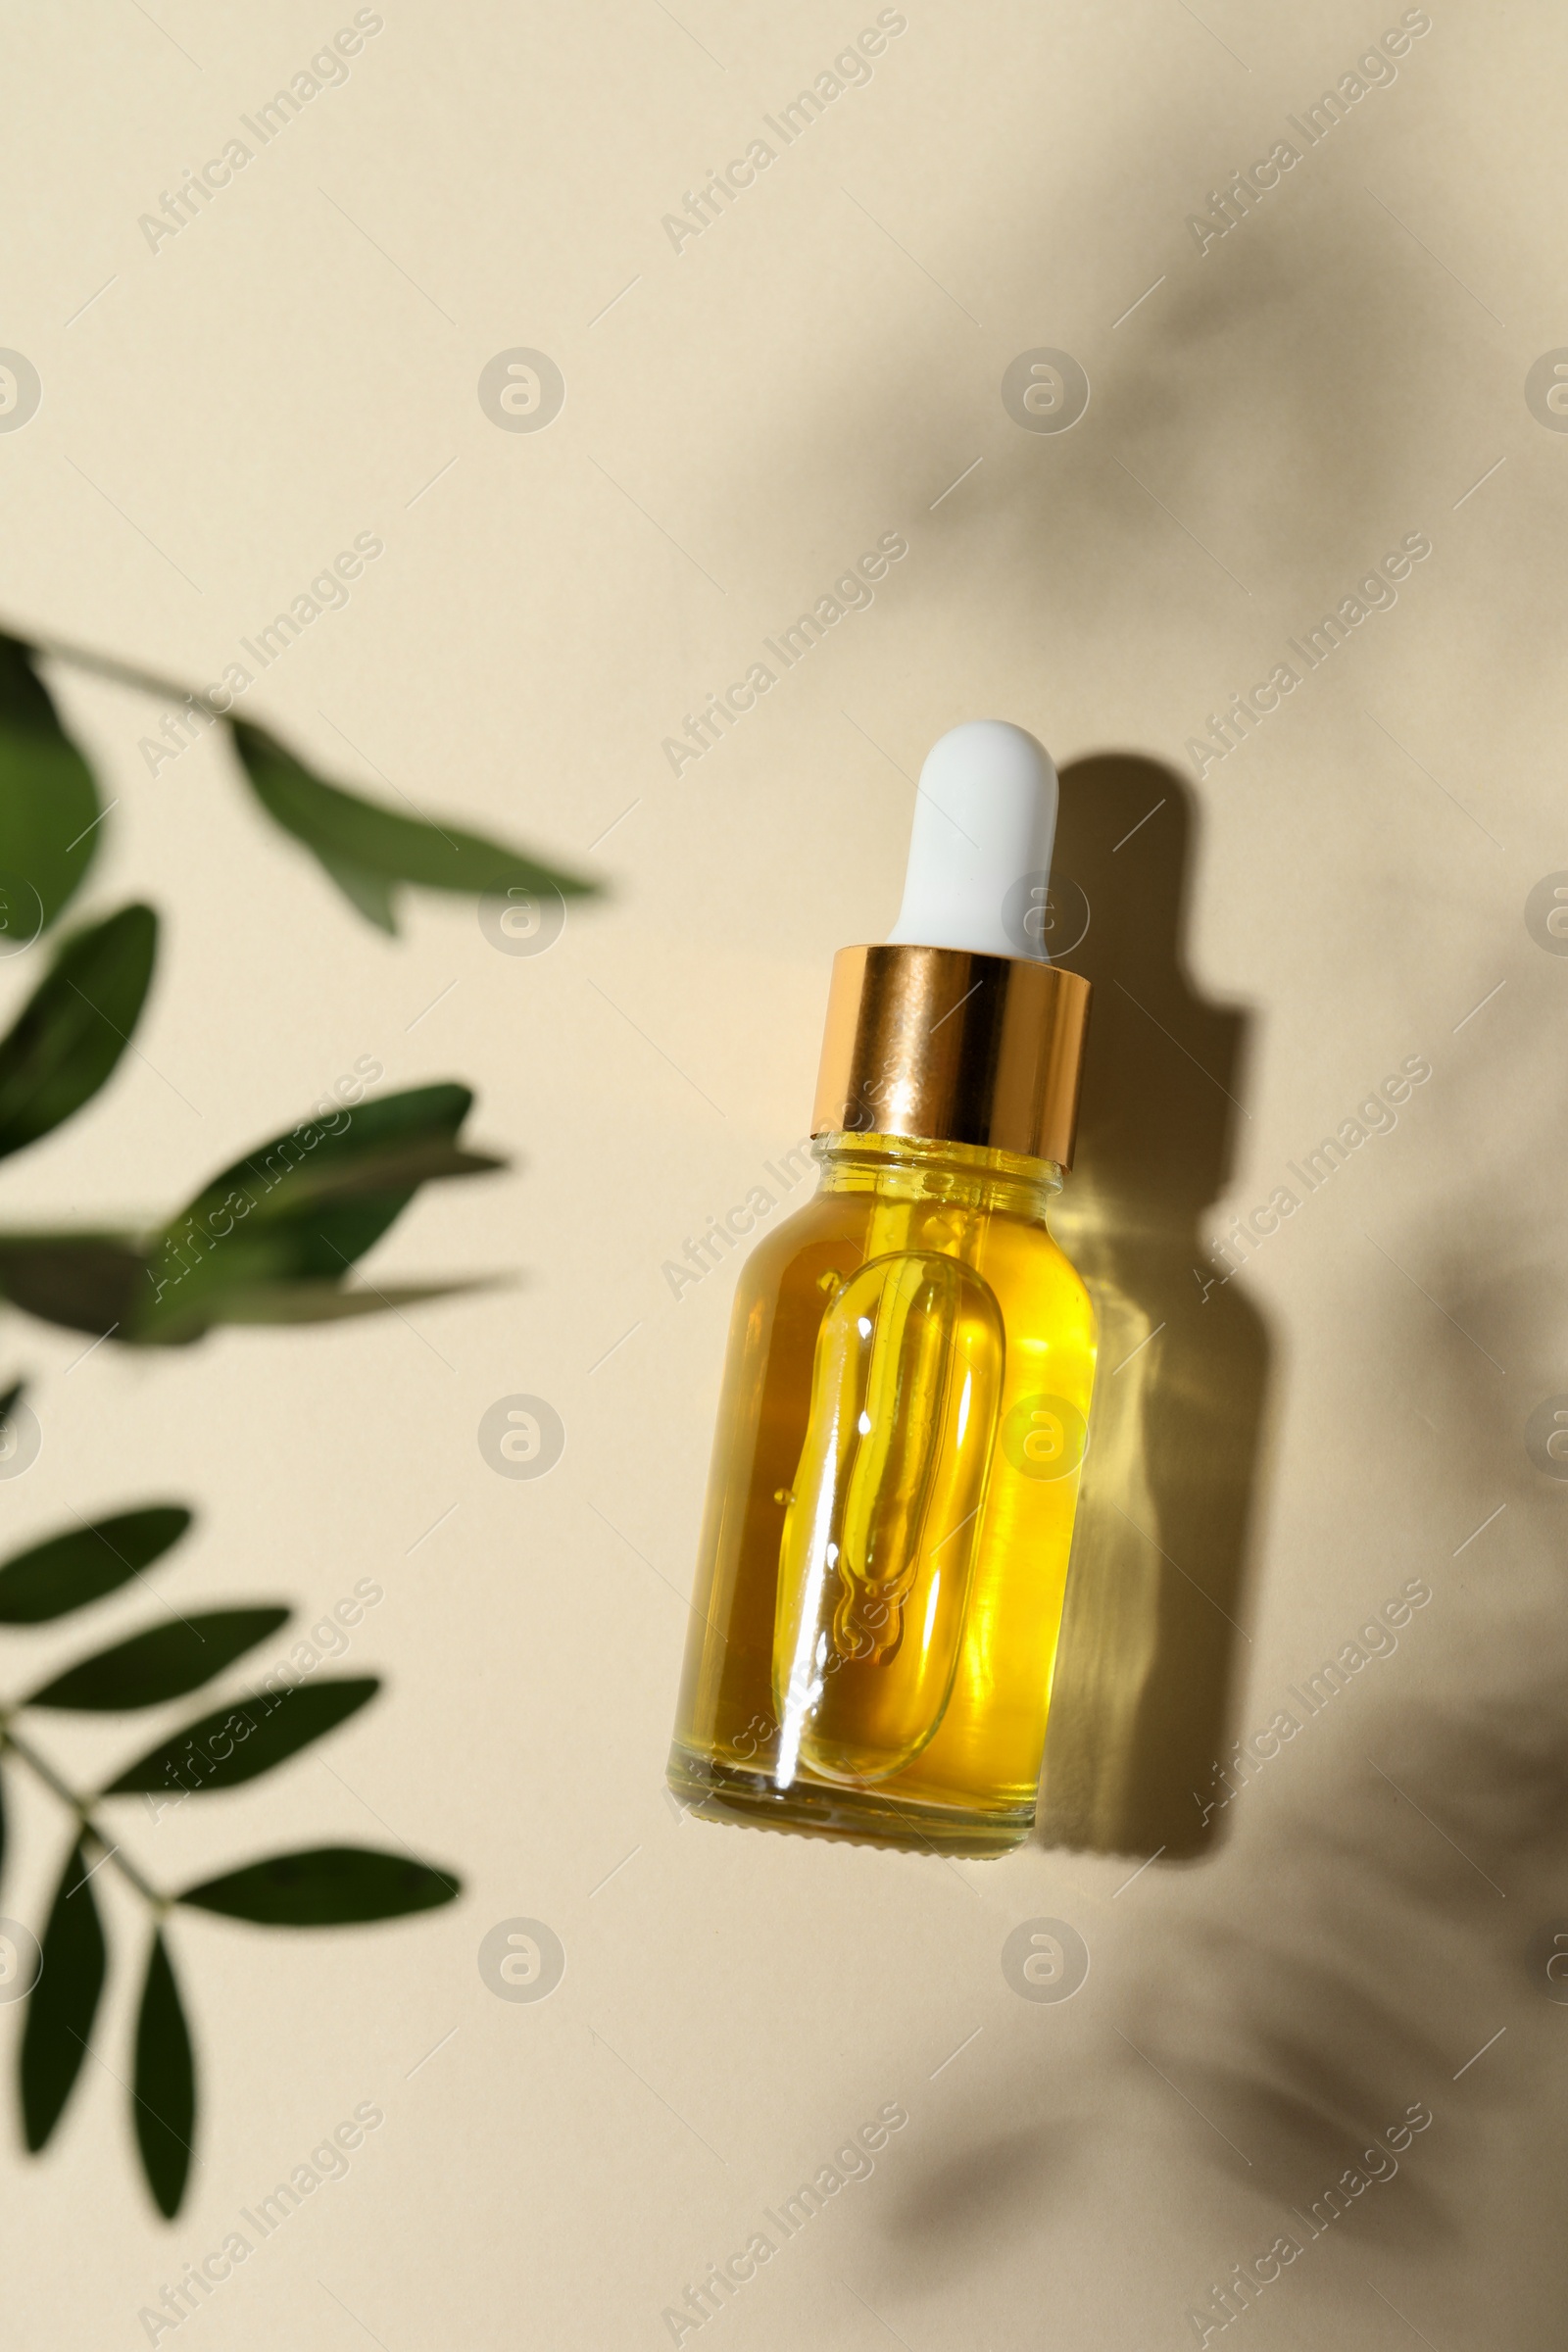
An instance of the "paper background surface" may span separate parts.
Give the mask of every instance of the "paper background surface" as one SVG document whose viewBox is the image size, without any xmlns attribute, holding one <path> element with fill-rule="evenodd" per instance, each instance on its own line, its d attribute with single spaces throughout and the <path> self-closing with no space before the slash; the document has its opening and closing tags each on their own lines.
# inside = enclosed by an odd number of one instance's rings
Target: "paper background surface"
<svg viewBox="0 0 1568 2352">
<path fill-rule="evenodd" d="M 89 904 L 152 895 L 168 927 L 143 1051 L 82 1118 L 6 1171 L 12 1222 L 160 1210 L 369 1054 L 393 1085 L 463 1076 L 516 1175 L 425 1195 L 369 1263 L 371 1278 L 518 1268 L 523 1287 L 331 1333 L 237 1333 L 151 1361 L 10 1319 L 4 1362 L 33 1377 L 45 1449 L 3 1498 L 8 1548 L 82 1511 L 188 1494 L 203 1524 L 159 1579 L 174 1601 L 296 1595 L 305 1629 L 364 1576 L 382 1586 L 345 1666 L 385 1671 L 388 1694 L 277 1781 L 125 1834 L 165 1884 L 289 1843 L 405 1840 L 465 1873 L 465 1900 L 422 1921 L 311 1939 L 174 1921 L 203 2064 L 202 2170 L 177 2225 L 157 2225 L 132 2175 L 123 2101 L 137 1919 L 110 1889 L 119 1959 L 99 2045 L 56 2146 L 11 2166 L 9 2305 L 19 2344 L 146 2342 L 140 2314 L 364 2101 L 385 2125 L 173 2333 L 216 2346 L 628 2345 L 1158 2347 L 1200 2340 L 1188 2312 L 1289 2231 L 1303 2248 L 1236 2325 L 1257 2345 L 1554 2344 L 1562 2035 L 1537 1940 L 1567 1908 L 1561 1522 L 1568 1492 L 1526 1451 L 1529 1416 L 1568 1385 L 1561 1316 L 1564 959 L 1525 905 L 1567 862 L 1560 646 L 1566 439 L 1525 380 L 1567 338 L 1557 189 L 1566 35 L 1556 11 L 1450 5 L 1316 145 L 1287 127 L 1400 19 L 1328 1 L 1291 21 L 1246 0 L 1088 12 L 908 0 L 906 30 L 706 230 L 674 247 L 662 221 L 878 18 L 869 5 L 402 9 L 194 221 L 152 251 L 137 221 L 352 19 L 286 4 L 251 18 L 165 1 L 13 24 L 7 169 L 14 225 L 0 334 L 38 368 L 43 405 L 0 449 L 10 622 L 205 684 L 361 530 L 386 551 L 244 702 L 346 784 L 497 828 L 610 885 L 540 957 L 498 954 L 467 904 L 418 898 L 389 945 L 252 808 L 217 744 L 146 772 L 149 698 L 52 672 L 119 800 Z M 661 1791 L 732 1274 L 672 1294 L 662 1267 L 806 1131 L 831 953 L 892 922 L 917 764 L 936 734 L 979 713 L 1014 718 L 1053 748 L 1092 881 L 1093 1123 L 1068 1203 L 1143 1298 L 1183 1547 L 1115 1557 L 1193 1649 L 1161 1857 L 1049 1846 L 975 1868 L 682 1823 Z M 887 532 L 909 552 L 721 741 L 674 773 L 662 744 Z M 1433 1596 L 1176 1860 L 1220 1763 L 1412 1578 Z M 1409 1056 L 1432 1076 L 1207 1301 L 1191 1267 Z M 1432 553 L 1223 760 L 1183 749 L 1411 534 Z M 908 2124 L 699 2329 L 662 2317 L 891 2102 Z M 537 1483 L 496 1477 L 475 1441 L 486 1408 L 519 1392 L 556 1406 L 567 1449 Z M 547 1922 L 567 1959 L 548 2001 L 498 2000 L 476 1966 L 483 1936 L 515 1917 Z M 548 430 L 499 431 L 475 393 L 486 363 L 516 347 L 548 353 L 567 390 Z M 1020 1999 L 1001 1966 L 1005 1938 L 1032 1920 L 1065 1921 L 1092 1959 L 1072 2000 Z M 998 386 L 1033 349 L 1071 354 L 1093 390 L 1070 431 L 1021 430 Z M 59 1864 L 59 1816 L 19 1799 L 4 1909 L 36 1921 Z M 1300 2215 L 1416 2102 L 1433 2122 L 1318 2237 Z M 1203 252 L 1188 217 L 1283 137 L 1301 160 Z M 1239 1546 L 1222 1628 L 1203 1598 L 1210 1539 Z M 1116 850 L 1094 827 L 1122 804 L 1162 809 Z M 23 1674 L 82 1642 L 37 1635 Z"/>
</svg>

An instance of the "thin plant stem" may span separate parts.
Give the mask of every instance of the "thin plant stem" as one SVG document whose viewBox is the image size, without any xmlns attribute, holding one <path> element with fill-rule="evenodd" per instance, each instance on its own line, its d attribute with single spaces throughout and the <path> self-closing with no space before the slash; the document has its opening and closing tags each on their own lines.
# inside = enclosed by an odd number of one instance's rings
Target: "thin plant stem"
<svg viewBox="0 0 1568 2352">
<path fill-rule="evenodd" d="M 190 699 L 198 701 L 208 710 L 205 695 L 153 672 L 61 640 L 39 637 L 28 641 L 37 654 L 113 682 L 124 685 L 153 696 L 180 702 Z"/>
<path fill-rule="evenodd" d="M 29 1741 L 22 1738 L 9 1721 L 0 1722 L 0 1748 L 10 1750 L 76 1817 L 82 1836 L 101 1849 L 104 1856 L 161 1918 L 171 1908 L 172 1898 L 162 1893 L 123 1850 L 118 1839 L 112 1839 L 93 1818 L 90 1809 L 92 1800 L 73 1789 L 51 1764 Z"/>
</svg>

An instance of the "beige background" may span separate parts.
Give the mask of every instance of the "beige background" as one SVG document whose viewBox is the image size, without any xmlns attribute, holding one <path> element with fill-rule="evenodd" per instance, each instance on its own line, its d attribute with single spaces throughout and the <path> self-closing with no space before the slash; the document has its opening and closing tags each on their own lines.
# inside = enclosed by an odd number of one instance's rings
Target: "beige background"
<svg viewBox="0 0 1568 2352">
<path fill-rule="evenodd" d="M 1392 2347 L 1553 2344 L 1566 2014 L 1546 1998 L 1531 1938 L 1565 1913 L 1561 1492 L 1523 1437 L 1532 1410 L 1560 1390 L 1564 962 L 1523 919 L 1541 877 L 1566 866 L 1560 608 L 1567 442 L 1527 409 L 1530 365 L 1564 341 L 1558 168 L 1566 38 L 1556 10 L 1435 3 L 1393 86 L 1374 89 L 1230 235 L 1199 255 L 1186 217 L 1332 83 L 1400 11 L 1139 0 L 1117 11 L 907 0 L 907 30 L 733 209 L 677 256 L 660 225 L 877 13 L 694 0 L 409 8 L 179 236 L 153 255 L 137 227 L 351 13 L 285 2 L 243 21 L 193 0 L 12 14 L 1 334 L 34 362 L 44 404 L 0 455 L 7 611 L 14 622 L 196 682 L 364 529 L 386 553 L 245 705 L 333 775 L 466 815 L 600 874 L 608 900 L 538 959 L 504 956 L 467 905 L 420 900 L 389 945 L 350 915 L 303 854 L 262 825 L 218 747 L 152 778 L 137 754 L 161 706 L 103 684 L 62 684 L 119 803 L 90 903 L 165 910 L 165 956 L 140 1045 L 107 1095 L 6 1175 L 9 1218 L 151 1213 L 297 1115 L 362 1054 L 394 1083 L 463 1076 L 480 1095 L 474 1132 L 522 1163 L 513 1177 L 425 1196 L 371 1271 L 521 1269 L 523 1286 L 327 1334 L 231 1335 L 164 1361 L 7 1320 L 4 1366 L 28 1370 L 44 1452 L 4 1501 L 8 1540 L 172 1494 L 200 1504 L 200 1534 L 160 1573 L 180 1604 L 295 1595 L 306 1625 L 371 1575 L 384 1598 L 347 1663 L 385 1668 L 390 1691 L 341 1736 L 272 1781 L 157 1825 L 126 1817 L 140 1857 L 170 1884 L 242 1856 L 322 1838 L 403 1840 L 463 1870 L 459 1906 L 315 1940 L 177 1919 L 177 1954 L 201 2035 L 201 2171 L 178 2223 L 159 2226 L 133 2177 L 123 2093 L 137 1921 L 110 1887 L 118 1954 L 98 2061 L 55 2146 L 8 2180 L 8 2329 L 19 2345 L 146 2340 L 138 2314 L 363 2100 L 385 2126 L 177 2334 L 180 2345 L 585 2346 L 668 2342 L 664 2311 L 887 2101 L 908 2109 L 870 2179 L 852 2183 L 699 2333 L 757 2348 L 1178 2346 L 1190 2310 L 1423 2100 L 1435 2119 L 1401 2161 L 1234 2324 L 1250 2342 Z M 1112 750 L 1169 809 L 1112 858 L 1094 941 L 1136 943 L 1145 906 L 1174 904 L 1189 810 L 1186 977 L 1129 1054 L 1124 1103 L 1156 1193 L 1167 1121 L 1231 1119 L 1214 1187 L 1188 1202 L 1203 1243 L 1410 1054 L 1434 1075 L 1225 1295 L 1244 1298 L 1264 1396 L 1226 1680 L 1194 1683 L 1189 1742 L 1207 1771 L 1408 1577 L 1434 1600 L 1210 1828 L 967 1867 L 683 1823 L 661 1792 L 731 1276 L 676 1300 L 660 1273 L 805 1127 L 831 951 L 893 918 L 916 765 L 961 718 L 1004 714 L 1041 734 L 1065 766 Z M 1408 532 L 1434 554 L 1242 749 L 1198 779 L 1183 742 Z M 675 778 L 660 749 L 885 530 L 911 551 L 717 749 Z M 1156 1346 L 1161 1393 L 1199 1398 L 1194 1493 L 1226 1445 L 1203 1304 L 1169 1226 L 1153 1255 L 1184 1305 Z M 1087 369 L 1093 398 L 1060 436 L 1022 431 L 997 390 L 1018 353 L 1055 346 Z M 563 413 L 537 434 L 504 433 L 476 398 L 481 368 L 514 346 L 542 348 L 565 377 Z M 493 1474 L 475 1443 L 496 1398 L 530 1392 L 555 1403 L 564 1458 L 532 1485 Z M 1042 1916 L 1086 1938 L 1089 1981 L 1071 2001 L 1018 1999 L 999 1966 L 1008 1933 Z M 548 1922 L 567 1970 L 538 2005 L 497 2000 L 480 1980 L 480 1938 L 516 1916 Z M 3 1907 L 35 1920 L 58 1865 L 58 1818 L 20 1805 Z M 1127 1012 L 1098 1026 L 1102 1132 Z M 124 1745 L 62 1722 L 50 1745 L 75 1759 Z M 1203 1045 L 1226 1008 L 1247 1017 L 1219 1068 Z M 1087 1150 L 1075 1199 L 1115 1207 Z M 30 1657 L 74 1654 L 80 1633 L 36 1637 Z"/>
</svg>

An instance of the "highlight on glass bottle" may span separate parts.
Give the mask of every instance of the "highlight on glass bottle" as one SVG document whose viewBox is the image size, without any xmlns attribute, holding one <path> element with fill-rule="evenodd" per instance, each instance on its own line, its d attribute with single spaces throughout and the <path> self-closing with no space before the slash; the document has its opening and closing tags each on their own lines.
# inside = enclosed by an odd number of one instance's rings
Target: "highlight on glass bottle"
<svg viewBox="0 0 1568 2352">
<path fill-rule="evenodd" d="M 1049 874 L 1056 782 L 1048 758 L 1021 730 L 981 720 L 942 738 L 923 768 L 904 906 L 887 946 L 843 950 L 835 964 L 812 1130 L 822 1177 L 814 1198 L 752 1251 L 737 1288 L 669 1780 L 686 1804 L 712 1817 L 919 1848 L 996 1854 L 1027 1836 L 1033 1817 L 1094 1374 L 1095 1320 L 1085 1288 L 1050 1234 L 1047 1213 L 1070 1161 L 1089 986 L 1050 963 L 1028 920 Z"/>
</svg>

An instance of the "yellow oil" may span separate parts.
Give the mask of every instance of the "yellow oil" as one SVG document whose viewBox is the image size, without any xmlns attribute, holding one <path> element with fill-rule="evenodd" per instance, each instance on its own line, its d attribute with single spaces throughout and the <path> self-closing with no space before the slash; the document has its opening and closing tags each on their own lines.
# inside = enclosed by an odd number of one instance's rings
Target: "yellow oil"
<svg viewBox="0 0 1568 2352">
<path fill-rule="evenodd" d="M 823 1178 L 811 1201 L 760 1244 L 742 1268 L 735 1301 L 669 1779 L 678 1793 L 705 1813 L 876 1841 L 975 1853 L 1000 1852 L 1027 1836 L 1033 1819 L 1095 1369 L 1095 1320 L 1085 1287 L 1046 1228 L 1058 1170 L 1013 1154 L 894 1137 L 834 1135 L 817 1144 Z"/>
</svg>

